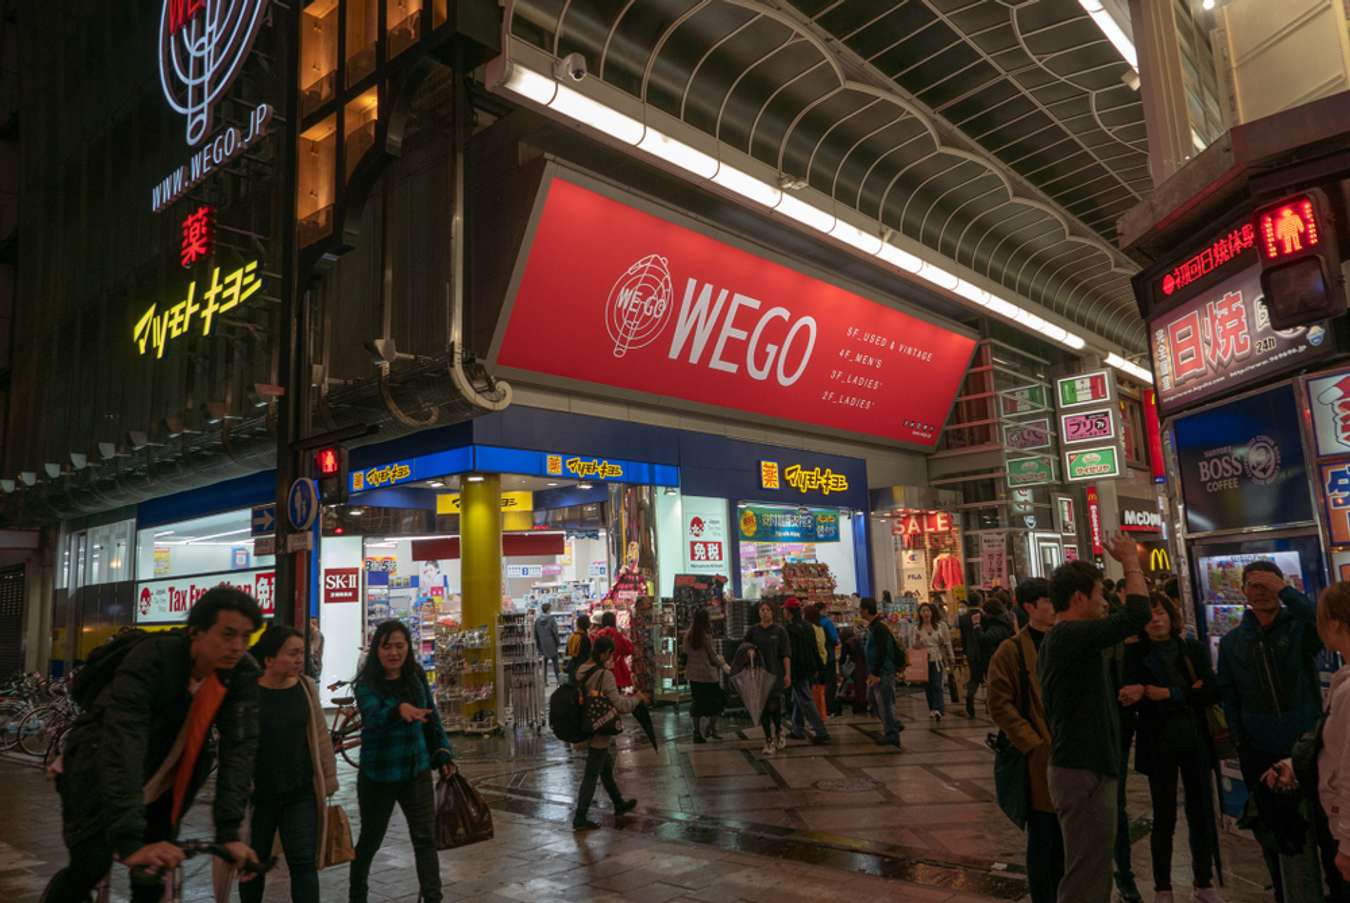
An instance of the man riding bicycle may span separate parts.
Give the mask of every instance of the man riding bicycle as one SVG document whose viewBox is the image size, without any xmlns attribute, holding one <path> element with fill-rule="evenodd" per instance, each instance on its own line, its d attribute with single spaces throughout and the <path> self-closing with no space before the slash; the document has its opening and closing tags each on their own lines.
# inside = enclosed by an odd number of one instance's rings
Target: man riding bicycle
<svg viewBox="0 0 1350 903">
<path fill-rule="evenodd" d="M 253 774 L 258 737 L 258 666 L 246 653 L 250 636 L 261 624 L 261 612 L 254 598 L 234 588 L 218 587 L 205 593 L 189 612 L 186 630 L 151 634 L 132 639 L 106 683 L 70 732 L 58 785 L 62 801 L 63 835 L 71 862 L 53 878 L 43 899 L 48 903 L 82 903 L 107 874 L 115 857 L 126 865 L 168 870 L 180 865 L 184 852 L 172 842 L 197 790 L 204 783 L 216 755 L 210 729 L 219 731 L 219 762 L 213 811 L 217 843 L 223 844 L 239 867 L 257 862 L 253 850 L 238 839 Z M 152 903 L 161 899 L 162 887 L 133 887 L 132 903 Z"/>
</svg>

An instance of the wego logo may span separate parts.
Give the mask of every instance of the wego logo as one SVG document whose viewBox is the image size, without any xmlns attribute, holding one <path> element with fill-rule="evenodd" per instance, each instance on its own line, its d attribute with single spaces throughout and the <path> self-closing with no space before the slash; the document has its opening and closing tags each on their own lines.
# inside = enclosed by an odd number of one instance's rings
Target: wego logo
<svg viewBox="0 0 1350 903">
<path fill-rule="evenodd" d="M 214 105 L 229 89 L 238 75 L 261 26 L 268 0 L 164 0 L 160 28 L 160 48 L 159 71 L 164 94 L 170 106 L 187 117 L 186 139 L 189 146 L 199 143 L 210 129 Z"/>
<path fill-rule="evenodd" d="M 771 377 L 782 387 L 790 387 L 803 376 L 811 360 L 818 333 L 817 321 L 811 316 L 797 317 L 784 306 L 771 306 L 752 321 L 753 313 L 766 307 L 763 301 L 692 277 L 687 279 L 667 354 L 669 360 L 678 360 L 687 353 L 688 364 L 731 374 L 739 373 L 742 363 L 749 378 L 763 383 Z M 650 253 L 633 264 L 615 281 L 606 301 L 605 319 L 615 358 L 624 358 L 630 350 L 647 347 L 663 335 L 675 309 L 674 283 L 666 257 Z M 743 359 L 735 345 L 745 343 Z M 715 331 L 711 354 L 704 358 Z"/>
</svg>

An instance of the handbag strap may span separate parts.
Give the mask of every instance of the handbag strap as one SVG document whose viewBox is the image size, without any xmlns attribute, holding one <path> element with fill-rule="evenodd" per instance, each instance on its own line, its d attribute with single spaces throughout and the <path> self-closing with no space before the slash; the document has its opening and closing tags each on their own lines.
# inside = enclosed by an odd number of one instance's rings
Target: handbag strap
<svg viewBox="0 0 1350 903">
<path fill-rule="evenodd" d="M 1017 650 L 1019 662 L 1019 712 L 1024 720 L 1030 723 L 1030 689 L 1029 672 L 1023 643 L 1027 641 L 1024 637 L 1017 637 L 1015 644 Z"/>
</svg>

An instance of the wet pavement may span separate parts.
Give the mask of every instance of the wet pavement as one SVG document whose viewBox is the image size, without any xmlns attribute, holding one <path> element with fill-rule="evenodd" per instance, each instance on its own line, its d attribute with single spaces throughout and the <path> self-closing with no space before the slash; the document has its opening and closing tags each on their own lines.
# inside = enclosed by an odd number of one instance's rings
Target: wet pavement
<svg viewBox="0 0 1350 903">
<path fill-rule="evenodd" d="M 591 812 L 605 827 L 577 836 L 570 831 L 571 804 L 582 763 L 548 733 L 525 728 L 489 739 L 454 738 L 461 768 L 493 805 L 498 835 L 491 841 L 440 855 L 448 900 L 617 900 L 780 901 L 835 899 L 841 892 L 860 899 L 945 901 L 1016 900 L 1025 896 L 1024 838 L 993 803 L 992 754 L 983 743 L 992 723 L 952 711 L 939 730 L 931 729 L 920 696 L 904 695 L 897 706 L 905 726 L 903 752 L 876 744 L 877 722 L 851 716 L 831 721 L 832 743 L 824 747 L 795 742 L 771 758 L 761 755 L 762 735 L 745 721 L 723 723 L 724 741 L 695 746 L 684 710 L 657 709 L 658 750 L 632 732 L 620 739 L 616 775 L 626 794 L 639 798 L 639 810 L 616 825 L 602 802 Z M 0 811 L 23 816 L 0 819 L 0 900 L 33 901 L 63 858 L 56 796 L 37 769 L 12 758 L 0 759 Z M 397 814 L 373 875 L 371 900 L 417 900 L 406 828 Z M 1230 901 L 1271 900 L 1258 848 L 1246 834 L 1224 834 L 1222 843 Z M 1144 779 L 1132 774 L 1129 785 L 1134 867 L 1146 899 L 1151 899 L 1148 794 Z M 1181 815 L 1172 874 L 1179 899 L 1189 899 L 1189 857 Z M 193 862 L 188 869 L 189 899 L 209 899 L 209 865 Z M 324 900 L 346 900 L 346 866 L 323 872 Z M 340 798 L 359 831 L 354 774 L 343 764 Z M 196 806 L 183 835 L 207 834 L 209 807 Z M 284 866 L 269 881 L 267 900 L 288 900 Z M 119 875 L 113 899 L 123 899 L 125 875 Z"/>
</svg>

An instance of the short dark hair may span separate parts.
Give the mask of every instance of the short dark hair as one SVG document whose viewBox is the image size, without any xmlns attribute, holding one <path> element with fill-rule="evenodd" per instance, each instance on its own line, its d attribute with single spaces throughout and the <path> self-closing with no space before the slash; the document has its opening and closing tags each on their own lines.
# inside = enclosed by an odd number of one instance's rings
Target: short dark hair
<svg viewBox="0 0 1350 903">
<path fill-rule="evenodd" d="M 202 632 L 210 631 L 217 622 L 220 611 L 233 611 L 249 619 L 255 631 L 262 626 L 262 616 L 260 608 L 254 597 L 238 589 L 227 586 L 219 586 L 205 592 L 192 607 L 188 615 L 187 629 Z"/>
<path fill-rule="evenodd" d="M 974 608 L 982 606 L 984 598 L 984 593 L 978 589 L 973 588 L 969 590 L 966 602 L 968 608 Z"/>
<path fill-rule="evenodd" d="M 1093 592 L 1098 581 L 1102 580 L 1101 572 L 1095 565 L 1080 559 L 1061 564 L 1056 568 L 1051 577 L 1051 600 L 1056 613 L 1069 610 L 1071 600 L 1076 593 L 1081 592 L 1090 596 Z"/>
<path fill-rule="evenodd" d="M 870 596 L 861 598 L 860 603 L 860 610 L 869 615 L 873 615 L 877 614 L 878 608 L 876 600 Z"/>
<path fill-rule="evenodd" d="M 992 594 L 986 600 L 983 607 L 984 613 L 992 618 L 1001 618 L 1007 615 L 1007 609 L 999 594 Z"/>
<path fill-rule="evenodd" d="M 601 656 L 606 653 L 614 654 L 616 645 L 612 637 L 606 636 L 601 636 L 596 639 L 593 644 L 591 649 L 590 660 L 598 665 L 601 663 Z"/>
<path fill-rule="evenodd" d="M 1179 599 L 1181 595 L 1180 592 L 1179 581 L 1175 576 L 1166 581 L 1163 587 L 1163 591 L 1170 599 Z"/>
<path fill-rule="evenodd" d="M 575 619 L 575 629 L 579 631 L 586 630 L 592 625 L 589 616 L 586 614 L 578 614 Z"/>
<path fill-rule="evenodd" d="M 1051 587 L 1049 579 L 1036 577 L 1020 581 L 1016 589 L 1016 598 L 1019 609 L 1023 606 L 1034 605 L 1042 598 L 1051 596 Z"/>
<path fill-rule="evenodd" d="M 260 666 L 265 666 L 265 659 L 277 657 L 287 641 L 292 638 L 303 638 L 302 633 L 290 626 L 271 626 L 262 634 L 250 650 L 250 653 Z"/>
<path fill-rule="evenodd" d="M 1282 571 L 1273 561 L 1266 559 L 1262 559 L 1247 563 L 1244 567 L 1242 573 L 1242 578 L 1244 585 L 1249 574 L 1254 571 L 1263 571 L 1272 573 L 1281 578 L 1285 577 Z"/>
<path fill-rule="evenodd" d="M 611 610 L 602 612 L 600 621 L 602 628 L 616 628 L 617 624 L 617 620 L 615 612 Z"/>
</svg>

